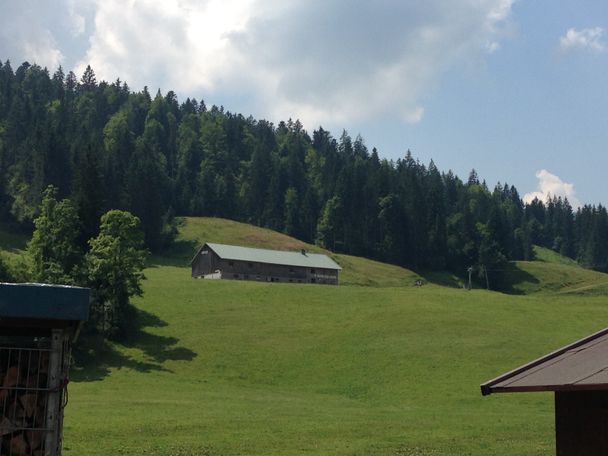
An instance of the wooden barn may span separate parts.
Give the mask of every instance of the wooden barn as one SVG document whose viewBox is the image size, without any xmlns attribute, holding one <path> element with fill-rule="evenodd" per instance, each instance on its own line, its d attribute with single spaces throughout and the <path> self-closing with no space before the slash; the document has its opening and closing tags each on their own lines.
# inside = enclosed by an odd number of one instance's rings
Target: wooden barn
<svg viewBox="0 0 608 456">
<path fill-rule="evenodd" d="M 276 282 L 338 284 L 338 273 L 342 268 L 326 255 L 307 252 L 303 250 L 295 252 L 291 251 L 282 251 L 209 243 L 205 243 L 191 261 L 192 277 L 199 278 L 267 281 Z"/>
<path fill-rule="evenodd" d="M 505 392 L 515 392 L 550 391 L 555 393 L 555 417 L 556 451 L 557 456 L 593 456 L 608 455 L 608 328 L 564 347 L 481 385 L 482 395 Z"/>
</svg>

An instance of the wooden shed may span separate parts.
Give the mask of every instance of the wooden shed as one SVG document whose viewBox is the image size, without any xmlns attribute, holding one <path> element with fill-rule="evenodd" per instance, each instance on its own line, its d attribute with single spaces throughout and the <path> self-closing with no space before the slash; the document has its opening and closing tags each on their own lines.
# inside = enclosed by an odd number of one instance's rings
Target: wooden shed
<svg viewBox="0 0 608 456">
<path fill-rule="evenodd" d="M 338 284 L 338 273 L 342 268 L 326 255 L 311 253 L 304 250 L 298 251 L 283 251 L 210 243 L 205 243 L 198 251 L 191 262 L 192 270 L 192 277 L 197 278 L 265 281 L 274 282 Z"/>
<path fill-rule="evenodd" d="M 67 391 L 71 343 L 81 324 L 89 318 L 89 289 L 75 287 L 40 284 L 10 284 L 0 283 L 0 454 L 15 456 L 60 456 L 62 447 L 62 429 L 64 408 L 67 402 Z"/>
<path fill-rule="evenodd" d="M 555 413 L 556 455 L 561 456 L 608 456 L 608 328 L 598 332 L 500 376 L 481 385 L 481 391 L 483 395 L 506 392 L 520 392 L 551 391 L 555 393 Z"/>
</svg>

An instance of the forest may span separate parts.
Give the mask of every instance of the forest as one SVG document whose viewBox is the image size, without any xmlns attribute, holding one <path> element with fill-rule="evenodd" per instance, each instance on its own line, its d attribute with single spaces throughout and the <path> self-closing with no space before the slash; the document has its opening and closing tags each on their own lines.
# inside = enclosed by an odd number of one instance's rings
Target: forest
<svg viewBox="0 0 608 456">
<path fill-rule="evenodd" d="M 470 266 L 479 274 L 502 270 L 509 260 L 532 259 L 534 245 L 546 246 L 593 269 L 608 272 L 608 212 L 601 204 L 573 209 L 566 199 L 557 198 L 525 204 L 514 186 L 499 183 L 491 188 L 473 169 L 465 179 L 439 170 L 435 163 L 421 164 L 408 150 L 396 161 L 384 159 L 374 147 L 370 151 L 361 136 L 353 138 L 344 130 L 338 138 L 320 127 L 309 134 L 297 119 L 273 123 L 244 116 L 192 98 L 179 102 L 174 92 L 150 94 L 147 87 L 136 93 L 124 81 L 99 81 L 89 66 L 81 77 L 59 68 L 52 74 L 42 67 L 24 62 L 15 71 L 9 61 L 0 64 L 0 222 L 11 229 L 32 233 L 46 187 L 52 184 L 58 199 L 68 199 L 74 204 L 80 222 L 78 238 L 81 245 L 98 235 L 100 217 L 111 209 L 127 211 L 139 217 L 147 248 L 157 252 L 169 247 L 176 233 L 176 217 L 182 215 L 223 217 L 274 229 L 339 252 L 368 257 L 418 270 L 450 270 L 462 277 Z"/>
</svg>

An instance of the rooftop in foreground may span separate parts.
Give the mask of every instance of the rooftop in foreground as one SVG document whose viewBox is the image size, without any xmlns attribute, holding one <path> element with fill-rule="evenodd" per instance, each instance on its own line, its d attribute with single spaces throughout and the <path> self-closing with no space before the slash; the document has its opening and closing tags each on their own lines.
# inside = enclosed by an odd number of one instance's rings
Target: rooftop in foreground
<svg viewBox="0 0 608 456">
<path fill-rule="evenodd" d="M 483 395 L 501 392 L 558 391 L 581 391 L 608 390 L 608 327 L 598 332 L 566 346 L 500 376 L 481 385 L 481 390 Z"/>
<path fill-rule="evenodd" d="M 89 314 L 89 289 L 71 286 L 34 283 L 0 283 L 0 318 L 39 319 L 75 321 L 87 321 Z"/>
</svg>

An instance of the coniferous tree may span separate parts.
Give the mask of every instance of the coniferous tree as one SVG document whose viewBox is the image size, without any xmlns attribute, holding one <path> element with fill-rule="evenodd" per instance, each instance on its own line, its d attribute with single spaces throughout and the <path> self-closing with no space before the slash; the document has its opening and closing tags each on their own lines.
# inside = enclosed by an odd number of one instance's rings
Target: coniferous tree
<svg viewBox="0 0 608 456">
<path fill-rule="evenodd" d="M 317 241 L 319 245 L 332 250 L 336 250 L 336 241 L 341 229 L 340 216 L 341 208 L 341 201 L 339 197 L 335 196 L 328 200 L 322 212 L 322 214 L 317 227 Z"/>
<path fill-rule="evenodd" d="M 499 260 L 533 259 L 533 245 L 551 248 L 587 266 L 602 270 L 607 269 L 605 209 L 601 206 L 585 206 L 574 211 L 567 200 L 557 197 L 524 204 L 514 186 L 498 184 L 491 192 L 474 169 L 464 182 L 451 172 L 441 174 L 433 162 L 426 168 L 409 153 L 395 162 L 381 159 L 374 148 L 370 153 L 360 135 L 353 140 L 344 129 L 338 140 L 321 127 L 309 136 L 299 121 L 290 119 L 277 125 L 232 113 L 217 105 L 208 110 L 204 102 L 188 99 L 180 105 L 173 91 L 151 97 L 147 88 L 133 93 L 124 81 L 99 81 L 89 66 L 80 79 L 59 67 L 52 75 L 38 65 L 25 62 L 14 72 L 9 61 L 0 64 L 0 216 L 24 230 L 30 230 L 39 210 L 42 190 L 50 183 L 57 188 L 56 198 L 73 197 L 84 226 L 81 242 L 96 231 L 95 220 L 105 208 L 129 209 L 140 216 L 147 246 L 158 249 L 171 238 L 173 214 L 224 216 L 265 226 L 345 252 L 372 257 L 415 268 L 450 269 L 458 273 Z"/>
<path fill-rule="evenodd" d="M 97 82 L 95 74 L 93 70 L 90 65 L 87 65 L 80 82 L 80 88 L 85 91 L 93 90 L 97 86 Z"/>
<path fill-rule="evenodd" d="M 72 198 L 78 210 L 81 227 L 80 245 L 84 248 L 88 240 L 97 235 L 99 220 L 104 211 L 106 204 L 104 197 L 104 188 L 100 161 L 98 156 L 98 152 L 90 149 L 81 155 L 76 167 Z"/>
<path fill-rule="evenodd" d="M 301 224 L 300 219 L 301 219 L 299 198 L 297 190 L 293 187 L 289 187 L 285 194 L 285 221 L 284 225 L 286 234 L 297 237 L 301 237 L 300 228 Z"/>
</svg>

